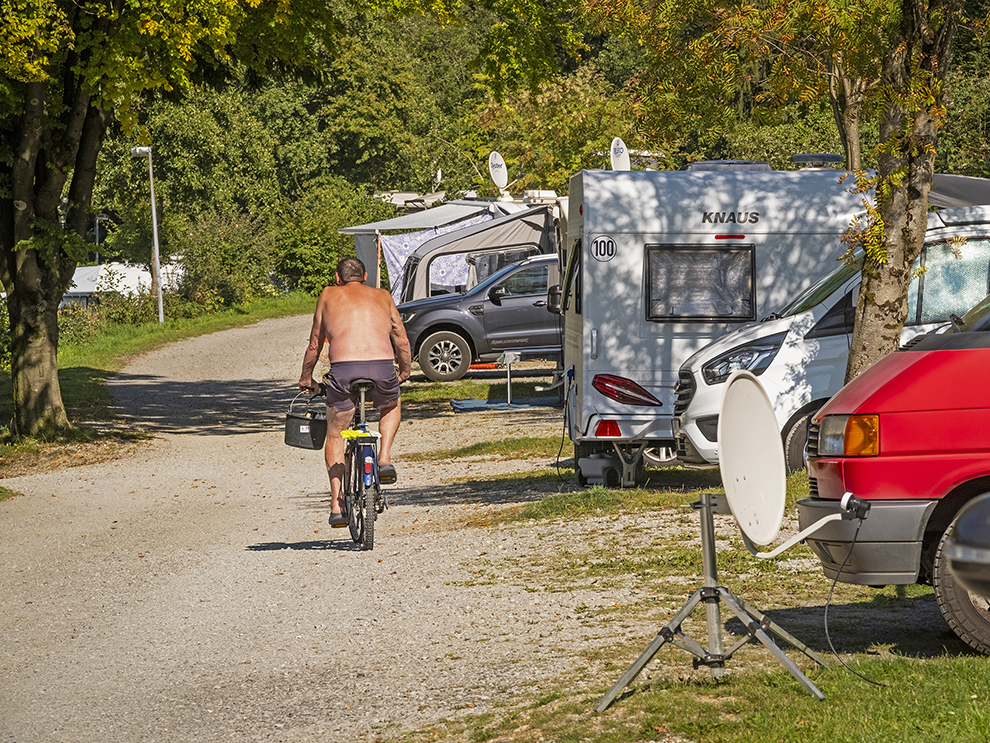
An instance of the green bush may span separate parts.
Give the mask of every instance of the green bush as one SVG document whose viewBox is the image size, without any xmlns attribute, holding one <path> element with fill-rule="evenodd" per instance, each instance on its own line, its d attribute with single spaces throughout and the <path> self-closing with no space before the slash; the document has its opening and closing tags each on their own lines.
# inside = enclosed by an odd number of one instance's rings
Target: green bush
<svg viewBox="0 0 990 743">
<path fill-rule="evenodd" d="M 179 292 L 182 299 L 210 311 L 246 303 L 263 296 L 275 296 L 276 290 L 272 279 L 274 246 L 269 229 L 260 219 L 233 211 L 204 215 L 183 229 L 174 231 L 171 237 L 171 249 L 181 257 L 183 272 Z"/>
</svg>

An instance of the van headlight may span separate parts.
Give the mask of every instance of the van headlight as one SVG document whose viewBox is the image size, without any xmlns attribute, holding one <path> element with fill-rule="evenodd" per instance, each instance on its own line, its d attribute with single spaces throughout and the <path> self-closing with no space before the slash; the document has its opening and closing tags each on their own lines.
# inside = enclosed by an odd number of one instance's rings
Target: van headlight
<svg viewBox="0 0 990 743">
<path fill-rule="evenodd" d="M 880 428 L 878 415 L 828 415 L 823 418 L 820 424 L 817 457 L 870 457 L 879 455 Z"/>
<path fill-rule="evenodd" d="M 712 385 L 724 383 L 733 372 L 739 370 L 747 370 L 758 376 L 764 372 L 773 360 L 782 345 L 787 332 L 785 331 L 756 341 L 739 346 L 719 356 L 702 366 L 702 373 L 707 384 Z"/>
</svg>

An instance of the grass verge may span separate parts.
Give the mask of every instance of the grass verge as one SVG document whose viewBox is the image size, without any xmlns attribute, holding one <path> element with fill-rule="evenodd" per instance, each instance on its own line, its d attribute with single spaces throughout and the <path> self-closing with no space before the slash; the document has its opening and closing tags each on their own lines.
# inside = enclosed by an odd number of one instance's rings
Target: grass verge
<svg viewBox="0 0 990 743">
<path fill-rule="evenodd" d="M 131 357 L 174 341 L 252 324 L 261 320 L 312 312 L 315 299 L 301 293 L 293 293 L 279 297 L 263 299 L 246 306 L 232 308 L 226 311 L 190 319 L 170 320 L 162 324 L 153 323 L 140 326 L 119 326 L 84 344 L 60 346 L 58 355 L 60 388 L 70 421 L 104 422 L 113 420 L 112 400 L 105 382 L 123 367 Z M 13 438 L 6 427 L 0 430 L 0 476 L 9 477 L 35 470 L 100 461 L 115 456 L 140 440 L 141 436 L 122 431 L 99 432 L 85 425 L 78 425 L 54 437 L 46 439 Z M 0 421 L 11 421 L 14 415 L 12 382 L 10 371 L 0 371 Z"/>
</svg>

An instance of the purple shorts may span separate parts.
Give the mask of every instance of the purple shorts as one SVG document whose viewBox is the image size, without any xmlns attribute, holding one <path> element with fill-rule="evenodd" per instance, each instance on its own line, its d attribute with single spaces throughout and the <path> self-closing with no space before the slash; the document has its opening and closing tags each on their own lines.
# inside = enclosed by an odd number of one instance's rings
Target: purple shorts
<svg viewBox="0 0 990 743">
<path fill-rule="evenodd" d="M 354 379 L 363 378 L 374 380 L 377 385 L 366 393 L 366 398 L 377 408 L 389 406 L 399 401 L 400 388 L 395 368 L 392 359 L 365 361 L 344 361 L 332 362 L 330 372 L 325 376 L 327 405 L 339 413 L 351 411 L 355 409 L 361 393 L 350 391 L 350 384 Z"/>
</svg>

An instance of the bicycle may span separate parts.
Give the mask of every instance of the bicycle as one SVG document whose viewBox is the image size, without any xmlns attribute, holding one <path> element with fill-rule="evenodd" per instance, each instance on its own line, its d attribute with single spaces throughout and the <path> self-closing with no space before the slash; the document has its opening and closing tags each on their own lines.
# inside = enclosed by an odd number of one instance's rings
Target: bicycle
<svg viewBox="0 0 990 743">
<path fill-rule="evenodd" d="M 353 541 L 361 544 L 361 550 L 372 550 L 374 545 L 374 525 L 377 515 L 389 507 L 387 499 L 382 493 L 379 475 L 378 452 L 379 433 L 368 429 L 366 419 L 366 392 L 375 386 L 375 381 L 361 378 L 351 381 L 350 390 L 359 392 L 358 420 L 340 434 L 345 440 L 343 491 L 343 512 L 348 521 L 348 527 Z"/>
</svg>

